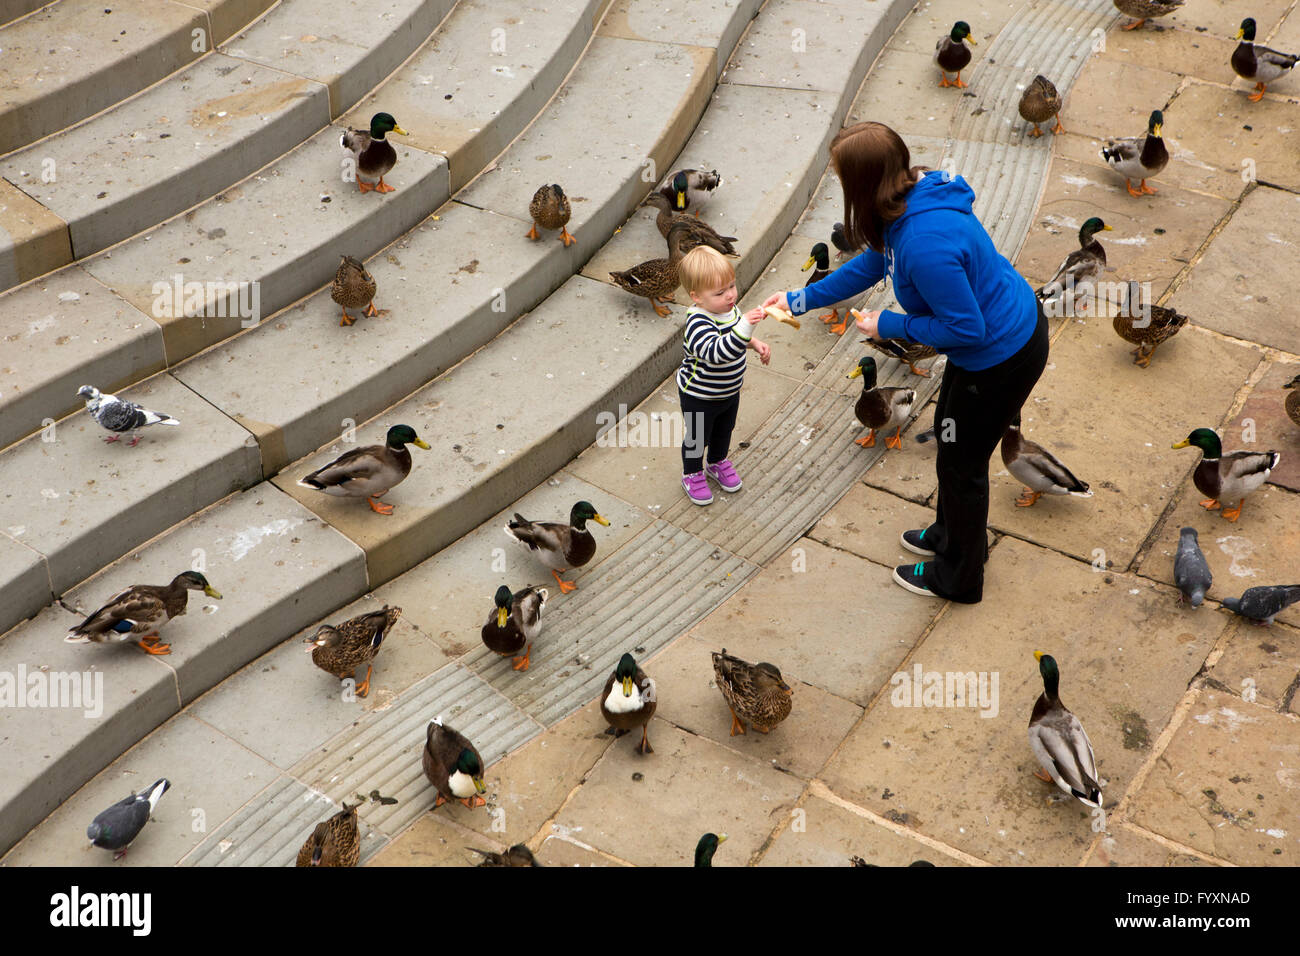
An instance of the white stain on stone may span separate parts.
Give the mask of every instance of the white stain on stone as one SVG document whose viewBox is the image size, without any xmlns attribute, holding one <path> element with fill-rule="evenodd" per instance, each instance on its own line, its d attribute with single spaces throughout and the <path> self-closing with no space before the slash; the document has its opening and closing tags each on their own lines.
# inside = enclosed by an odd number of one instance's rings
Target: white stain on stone
<svg viewBox="0 0 1300 956">
<path fill-rule="evenodd" d="M 1229 535 L 1215 540 L 1221 551 L 1232 559 L 1228 572 L 1238 577 L 1250 577 L 1256 575 L 1256 570 L 1245 566 L 1242 562 L 1253 554 L 1255 548 L 1252 542 L 1243 536 Z"/>
<path fill-rule="evenodd" d="M 58 323 L 55 316 L 51 314 L 39 319 L 30 322 L 28 326 L 28 336 L 35 335 L 52 327 Z"/>
<path fill-rule="evenodd" d="M 290 519 L 278 519 L 262 526 L 253 526 L 245 529 L 236 534 L 231 543 L 222 553 L 229 554 L 234 561 L 239 561 L 261 543 L 265 537 L 282 535 L 303 522 L 300 517 Z"/>
<path fill-rule="evenodd" d="M 1228 707 L 1222 707 L 1217 710 L 1217 715 L 1223 718 L 1227 725 L 1229 732 L 1234 734 L 1244 724 L 1259 722 L 1257 718 L 1245 716 Z M 1204 725 L 1212 725 L 1216 723 L 1216 711 L 1201 715 L 1195 715 L 1193 719 Z"/>
</svg>

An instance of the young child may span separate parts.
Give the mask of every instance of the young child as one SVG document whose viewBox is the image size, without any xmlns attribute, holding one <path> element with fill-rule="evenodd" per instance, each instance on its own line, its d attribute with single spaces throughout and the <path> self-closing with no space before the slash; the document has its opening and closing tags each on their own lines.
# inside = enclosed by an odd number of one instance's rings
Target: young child
<svg viewBox="0 0 1300 956">
<path fill-rule="evenodd" d="M 722 254 L 706 246 L 699 246 L 685 255 L 678 266 L 681 285 L 689 292 L 694 306 L 688 310 L 683 342 L 684 358 L 676 376 L 685 428 L 682 450 L 683 472 L 682 485 L 694 504 L 705 506 L 714 500 L 706 477 L 712 477 L 725 492 L 737 492 L 743 485 L 728 457 L 731 435 L 736 419 L 746 362 L 746 349 L 754 349 L 765 366 L 770 360 L 770 346 L 752 337 L 753 327 L 766 316 L 761 307 L 742 315 L 736 304 L 738 297 L 733 266 Z"/>
</svg>

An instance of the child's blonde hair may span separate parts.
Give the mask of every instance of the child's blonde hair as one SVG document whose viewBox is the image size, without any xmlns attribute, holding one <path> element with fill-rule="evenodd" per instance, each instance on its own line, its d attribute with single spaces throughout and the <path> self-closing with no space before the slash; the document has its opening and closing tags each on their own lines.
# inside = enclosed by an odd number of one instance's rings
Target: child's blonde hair
<svg viewBox="0 0 1300 956">
<path fill-rule="evenodd" d="M 680 261 L 678 268 L 680 284 L 689 292 L 696 293 L 725 286 L 735 279 L 735 273 L 732 264 L 718 251 L 705 245 L 700 245 L 688 252 Z"/>
</svg>

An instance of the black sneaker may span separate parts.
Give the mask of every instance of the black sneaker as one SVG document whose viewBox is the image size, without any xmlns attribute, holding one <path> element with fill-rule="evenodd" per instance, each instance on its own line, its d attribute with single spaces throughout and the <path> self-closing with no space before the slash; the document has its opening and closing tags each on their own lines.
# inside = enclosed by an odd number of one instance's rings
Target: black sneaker
<svg viewBox="0 0 1300 956">
<path fill-rule="evenodd" d="M 925 564 L 920 561 L 912 565 L 902 565 L 895 568 L 892 576 L 894 581 L 906 590 L 919 595 L 930 597 L 939 597 L 926 586 L 923 579 Z"/>
<path fill-rule="evenodd" d="M 924 545 L 923 540 L 926 529 L 914 529 L 905 531 L 900 535 L 900 542 L 905 549 L 916 554 L 927 557 L 934 557 L 937 553 Z"/>
</svg>

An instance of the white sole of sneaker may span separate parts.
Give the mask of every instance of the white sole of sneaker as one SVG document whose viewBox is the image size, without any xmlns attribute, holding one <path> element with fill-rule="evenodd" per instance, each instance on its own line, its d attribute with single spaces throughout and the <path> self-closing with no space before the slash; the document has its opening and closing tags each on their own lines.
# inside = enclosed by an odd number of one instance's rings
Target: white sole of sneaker
<svg viewBox="0 0 1300 956">
<path fill-rule="evenodd" d="M 928 557 L 934 557 L 936 552 L 912 545 L 903 537 L 905 533 L 900 533 L 900 544 L 905 550 L 918 555 Z"/>
<path fill-rule="evenodd" d="M 908 591 L 921 596 L 932 597 L 939 597 L 924 587 L 918 587 L 907 580 L 898 574 L 897 569 L 892 572 L 892 577 L 894 582 Z"/>
</svg>

